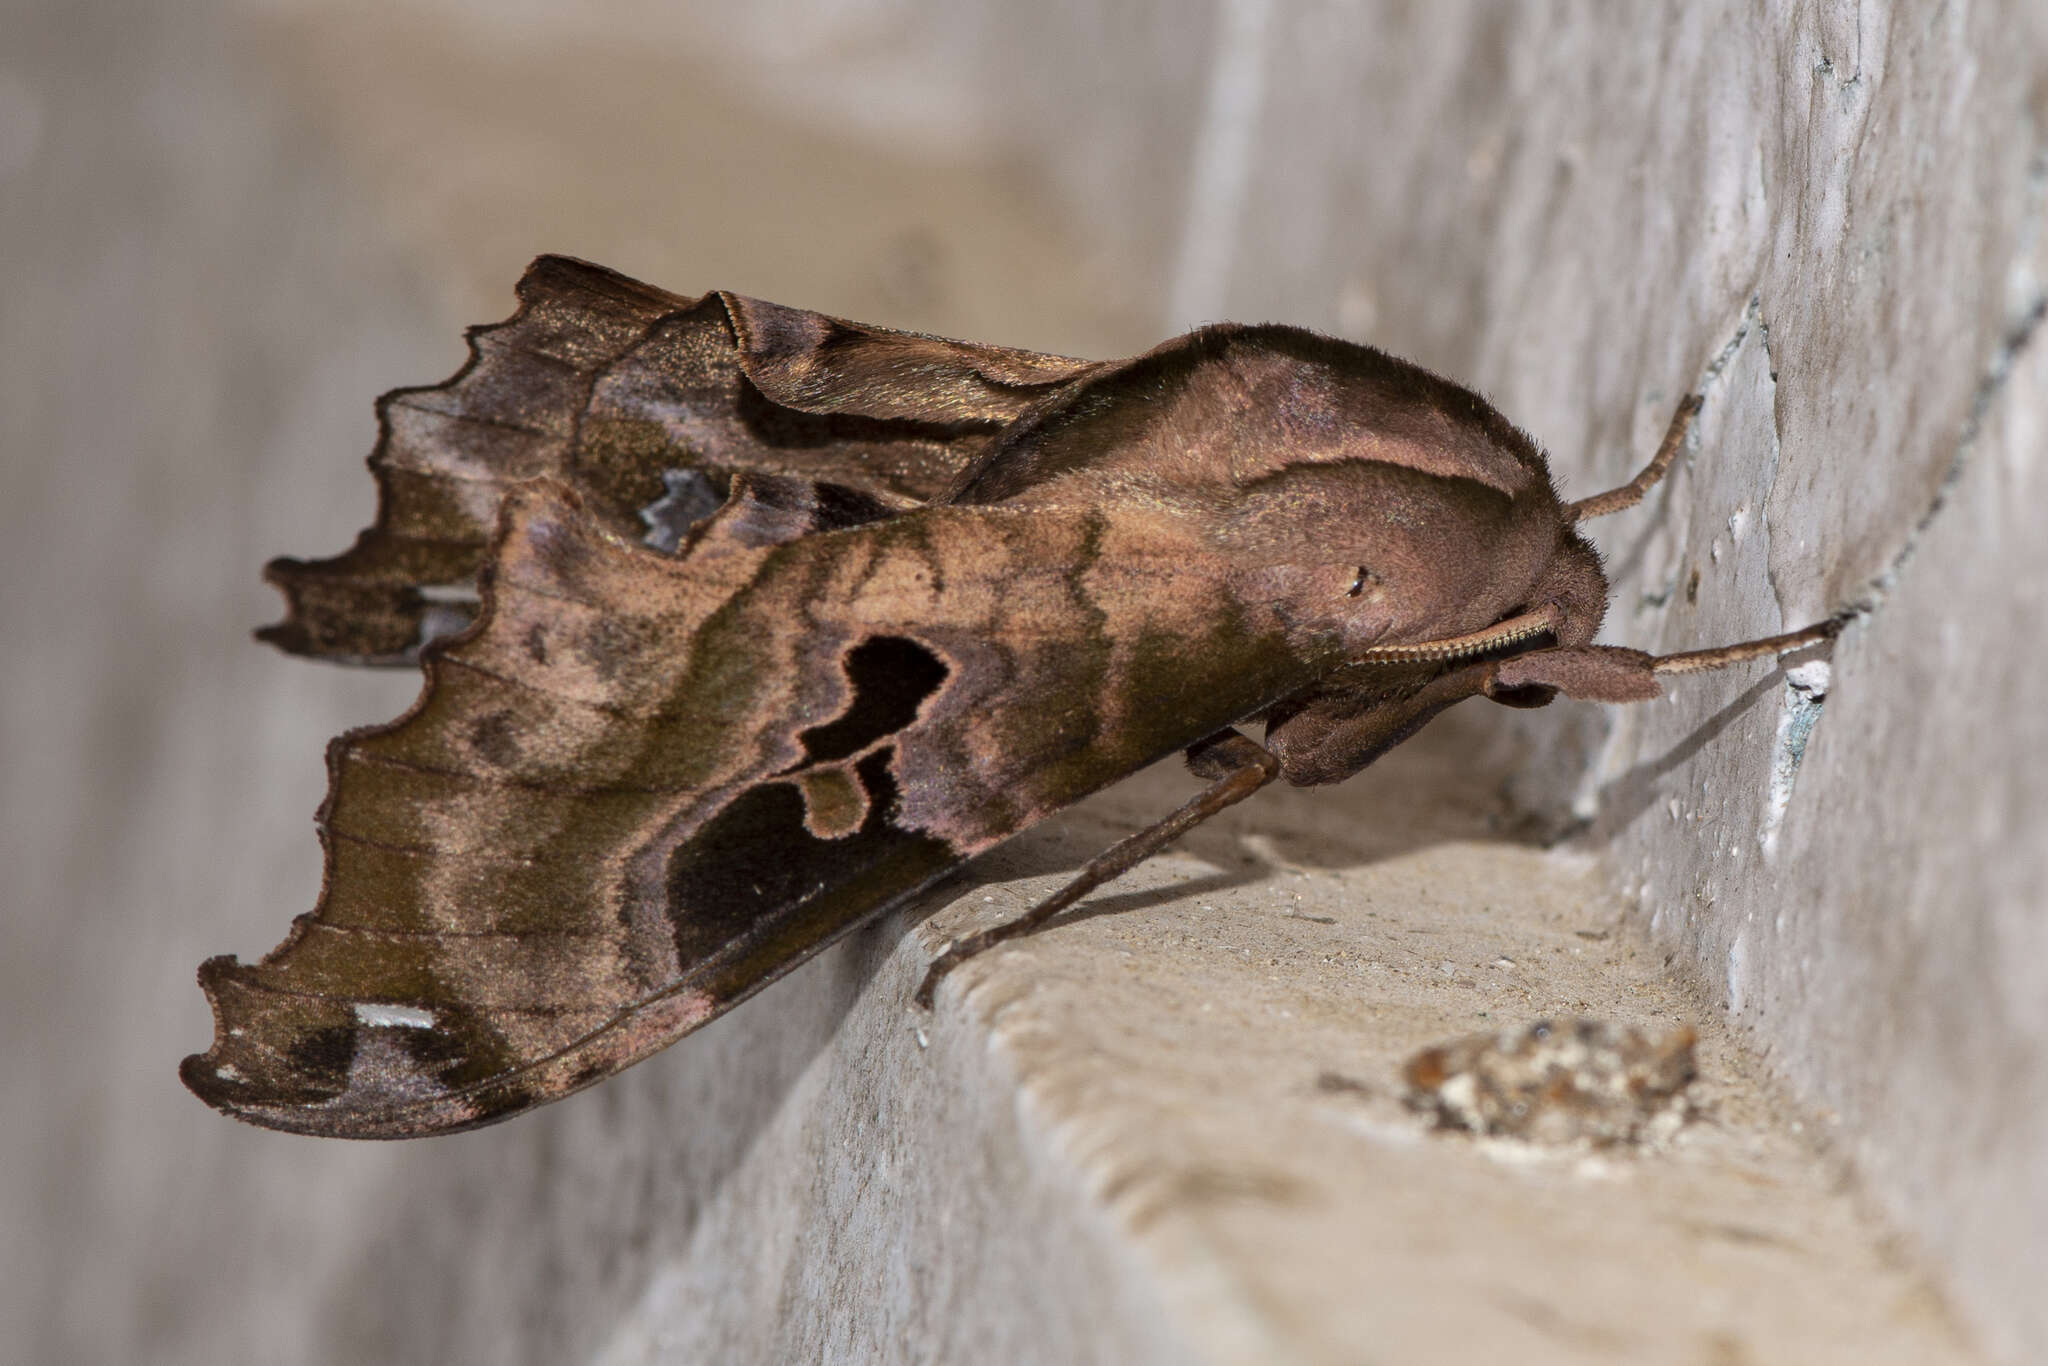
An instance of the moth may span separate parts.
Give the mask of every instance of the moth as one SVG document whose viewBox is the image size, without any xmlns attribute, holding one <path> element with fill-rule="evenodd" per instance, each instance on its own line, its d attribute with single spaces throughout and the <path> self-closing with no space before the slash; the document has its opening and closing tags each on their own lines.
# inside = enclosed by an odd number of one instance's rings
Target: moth
<svg viewBox="0 0 2048 1366">
<path fill-rule="evenodd" d="M 720 292 L 683 299 L 581 261 L 543 256 L 525 274 L 511 319 L 470 331 L 471 359 L 451 381 L 381 398 L 377 518 L 344 555 L 268 566 L 289 612 L 259 636 L 288 652 L 347 664 L 421 666 L 425 686 L 404 716 L 333 740 L 319 828 L 326 873 L 317 906 L 259 963 L 215 957 L 198 974 L 217 1022 L 212 1049 L 183 1063 L 185 1084 L 223 1112 L 276 1129 L 349 1137 L 412 1137 L 484 1125 L 576 1091 L 664 1047 L 977 855 L 1109 783 L 1178 751 L 1210 786 L 1180 810 L 1110 849 L 1020 920 L 954 943 L 933 965 L 921 997 L 960 959 L 1033 926 L 1274 778 L 1311 785 L 1344 780 L 1462 698 L 1538 707 L 1561 695 L 1619 703 L 1657 697 L 1661 679 L 1821 642 L 1835 623 L 1728 647 L 1660 657 L 1594 643 L 1609 590 L 1579 521 L 1635 504 L 1673 462 L 1700 398 L 1687 399 L 1650 466 L 1623 488 L 1562 502 L 1537 446 L 1474 393 L 1376 350 L 1284 326 L 1207 326 L 1129 360 L 1094 362 L 892 331 Z"/>
</svg>

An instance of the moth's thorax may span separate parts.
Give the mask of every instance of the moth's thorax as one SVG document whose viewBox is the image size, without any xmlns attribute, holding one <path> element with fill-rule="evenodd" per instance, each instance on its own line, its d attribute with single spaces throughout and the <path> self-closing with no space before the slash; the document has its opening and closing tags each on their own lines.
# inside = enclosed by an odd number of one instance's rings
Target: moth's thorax
<svg viewBox="0 0 2048 1366">
<path fill-rule="evenodd" d="M 1364 461 L 1289 468 L 1244 490 L 1210 532 L 1230 558 L 1245 597 L 1270 601 L 1297 634 L 1334 636 L 1348 657 L 1377 645 L 1437 639 L 1480 629 L 1536 602 L 1566 539 L 1563 514 L 1545 481 L 1510 496 L 1468 480 L 1440 478 L 1398 466 Z"/>
<path fill-rule="evenodd" d="M 1285 326 L 1205 328 L 1132 360 L 1089 372 L 1021 418 L 982 454 L 945 495 L 944 501 L 987 503 L 1030 498 L 1077 474 L 1132 475 L 1184 490 L 1227 493 L 1302 466 L 1373 462 L 1453 481 L 1468 481 L 1514 497 L 1549 480 L 1537 446 L 1475 393 L 1370 348 Z"/>
<path fill-rule="evenodd" d="M 1091 507 L 1183 540 L 1191 574 L 1199 562 L 1221 569 L 1243 609 L 1273 619 L 1304 658 L 1480 630 L 1529 600 L 1566 534 L 1566 520 L 1537 447 L 1475 394 L 1369 349 L 1287 328 L 1210 328 L 1115 370 L 1094 374 L 1007 432 L 959 487 L 961 500 L 1055 512 Z"/>
</svg>

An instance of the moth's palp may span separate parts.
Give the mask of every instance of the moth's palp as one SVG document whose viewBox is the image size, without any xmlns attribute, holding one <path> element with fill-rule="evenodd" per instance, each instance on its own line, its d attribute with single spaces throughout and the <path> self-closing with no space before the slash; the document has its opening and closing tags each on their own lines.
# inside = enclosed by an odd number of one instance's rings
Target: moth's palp
<svg viewBox="0 0 2048 1366">
<path fill-rule="evenodd" d="M 1354 662 L 1362 664 L 1432 662 L 1474 657 L 1554 631 L 1562 622 L 1562 614 L 1554 604 L 1547 604 L 1533 611 L 1516 615 L 1477 632 L 1430 641 L 1374 647 L 1363 652 Z"/>
</svg>

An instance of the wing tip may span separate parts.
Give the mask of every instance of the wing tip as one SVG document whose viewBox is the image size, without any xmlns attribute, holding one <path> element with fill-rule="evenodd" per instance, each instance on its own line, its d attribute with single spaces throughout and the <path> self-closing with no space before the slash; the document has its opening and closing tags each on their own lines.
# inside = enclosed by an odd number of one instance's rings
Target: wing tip
<svg viewBox="0 0 2048 1366">
<path fill-rule="evenodd" d="M 391 1140 L 450 1134 L 487 1126 L 583 1089 L 657 1050 L 720 1012 L 721 1003 L 700 992 L 662 993 L 558 1053 L 452 1089 L 422 1072 L 389 1038 L 395 1031 L 364 1018 L 365 1003 L 345 1003 L 353 1018 L 315 1029 L 298 1020 L 280 1035 L 236 1000 L 238 991 L 263 992 L 258 967 L 221 954 L 202 963 L 198 978 L 214 1015 L 215 1037 L 211 1048 L 183 1059 L 180 1080 L 200 1100 L 232 1118 L 264 1128 L 320 1137 Z"/>
<path fill-rule="evenodd" d="M 242 1073 L 215 1048 L 187 1056 L 179 1066 L 180 1080 L 198 1099 L 230 1118 L 269 1130 L 315 1137 L 374 1140 L 393 1140 L 455 1133 L 495 1122 L 537 1104 L 536 1099 L 515 1086 L 500 1084 L 473 1095 L 436 1097 L 393 1103 L 393 1098 L 352 1088 L 315 1100 L 281 1091 L 266 1082 Z"/>
</svg>

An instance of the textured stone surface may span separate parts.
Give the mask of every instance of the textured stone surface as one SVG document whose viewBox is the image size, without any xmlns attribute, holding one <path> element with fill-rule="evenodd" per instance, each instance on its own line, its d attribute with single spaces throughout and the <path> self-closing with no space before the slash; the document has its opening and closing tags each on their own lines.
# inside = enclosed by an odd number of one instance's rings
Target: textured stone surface
<svg viewBox="0 0 2048 1366">
<path fill-rule="evenodd" d="M 0 442 L 4 442 L 4 968 L 0 1314 L 30 1360 L 1100 1359 L 1969 1360 L 1920 1263 L 1984 1345 L 2013 1362 L 2048 1353 L 2038 1282 L 2048 1210 L 2048 921 L 2041 904 L 2040 538 L 2030 533 L 2048 376 L 2028 328 L 2042 291 L 2043 23 L 2029 4 L 1600 6 L 929 3 L 537 6 L 296 4 L 14 6 L 0 69 Z M 1598 530 L 1619 583 L 1611 638 L 1671 650 L 1769 631 L 1850 600 L 1869 604 L 1817 694 L 1761 664 L 1610 720 L 1591 709 L 1458 717 L 1346 790 L 1266 794 L 1055 933 L 970 967 L 919 1040 L 900 1004 L 929 945 L 960 917 L 1012 906 L 1185 789 L 1154 774 L 1008 852 L 928 927 L 877 926 L 659 1061 L 524 1124 L 402 1149 L 299 1142 L 225 1125 L 178 1091 L 171 1066 L 207 1029 L 188 968 L 211 951 L 260 952 L 313 896 L 320 740 L 404 705 L 412 682 L 304 667 L 244 643 L 274 606 L 251 572 L 269 552 L 337 548 L 368 515 L 369 395 L 452 367 L 460 324 L 500 314 L 523 258 L 540 247 L 588 254 L 681 289 L 722 284 L 854 316 L 1084 354 L 1125 352 L 1197 317 L 1280 317 L 1366 338 L 1479 384 L 1547 445 L 1574 491 L 1614 483 L 1648 452 L 1681 391 L 1708 383 L 1697 447 L 1664 494 Z M 1582 1163 L 1424 1139 L 1389 1095 L 1404 1050 L 1503 1019 L 1592 1008 L 1630 1021 L 1697 1020 L 1714 1116 L 1667 1156 Z M 1571 822 L 1585 855 L 1561 862 L 1509 837 Z"/>
</svg>

